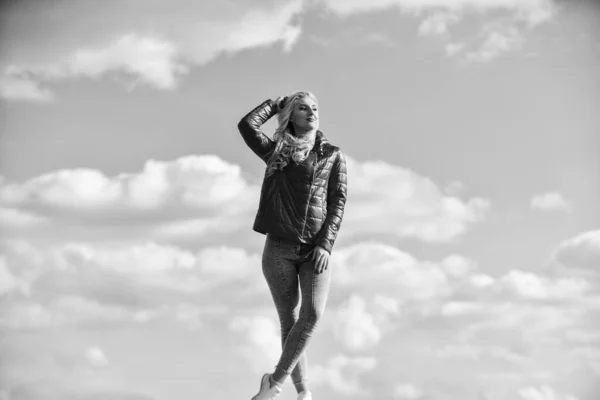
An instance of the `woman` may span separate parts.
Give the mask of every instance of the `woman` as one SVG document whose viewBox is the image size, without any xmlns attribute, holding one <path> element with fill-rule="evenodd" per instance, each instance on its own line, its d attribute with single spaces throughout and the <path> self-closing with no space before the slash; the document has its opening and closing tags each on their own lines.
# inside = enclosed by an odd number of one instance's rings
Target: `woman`
<svg viewBox="0 0 600 400">
<path fill-rule="evenodd" d="M 301 400 L 311 400 L 312 396 L 308 385 L 306 347 L 324 310 L 328 295 L 331 276 L 329 257 L 342 221 L 346 199 L 346 168 L 345 157 L 339 148 L 330 144 L 319 129 L 319 117 L 316 98 L 309 92 L 297 92 L 288 97 L 280 97 L 274 101 L 266 100 L 241 119 L 238 128 L 247 145 L 267 164 L 253 230 L 266 235 L 262 261 L 262 269 L 273 298 L 281 324 L 282 353 L 274 372 L 262 376 L 259 393 L 251 400 L 270 400 L 278 396 L 285 380 L 290 375 Z M 274 115 L 278 116 L 279 125 L 271 141 L 259 128 Z M 298 313 L 300 294 L 303 299 Z"/>
</svg>

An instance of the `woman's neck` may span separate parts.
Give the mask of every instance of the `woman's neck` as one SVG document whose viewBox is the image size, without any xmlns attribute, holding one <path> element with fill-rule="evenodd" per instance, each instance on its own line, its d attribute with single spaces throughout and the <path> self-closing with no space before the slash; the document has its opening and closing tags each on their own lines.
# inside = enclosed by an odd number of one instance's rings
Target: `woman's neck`
<svg viewBox="0 0 600 400">
<path fill-rule="evenodd" d="M 296 136 L 304 140 L 310 141 L 314 141 L 316 137 L 316 131 L 318 130 L 314 129 L 316 130 L 300 131 L 296 131 Z"/>
</svg>

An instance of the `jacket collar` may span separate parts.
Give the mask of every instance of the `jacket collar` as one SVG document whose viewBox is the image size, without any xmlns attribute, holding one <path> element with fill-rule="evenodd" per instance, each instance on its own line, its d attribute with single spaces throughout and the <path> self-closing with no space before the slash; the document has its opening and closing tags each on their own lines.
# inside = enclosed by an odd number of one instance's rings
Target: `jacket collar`
<svg viewBox="0 0 600 400">
<path fill-rule="evenodd" d="M 325 145 L 329 144 L 328 140 L 327 139 L 323 133 L 319 130 L 317 130 L 316 135 L 314 147 L 313 147 L 317 153 L 321 156 L 323 155 L 323 149 Z"/>
</svg>

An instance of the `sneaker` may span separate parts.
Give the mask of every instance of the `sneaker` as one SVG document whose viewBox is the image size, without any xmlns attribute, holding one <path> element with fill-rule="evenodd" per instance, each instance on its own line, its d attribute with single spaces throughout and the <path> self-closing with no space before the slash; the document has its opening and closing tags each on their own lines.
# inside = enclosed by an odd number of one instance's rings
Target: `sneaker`
<svg viewBox="0 0 600 400">
<path fill-rule="evenodd" d="M 298 400 L 312 400 L 312 393 L 309 391 L 303 391 L 298 394 Z"/>
<path fill-rule="evenodd" d="M 281 393 L 282 389 L 280 386 L 275 384 L 271 387 L 270 380 L 271 374 L 267 374 L 269 373 L 263 375 L 261 382 L 259 393 L 254 396 L 251 400 L 270 400 L 274 399 Z"/>
</svg>

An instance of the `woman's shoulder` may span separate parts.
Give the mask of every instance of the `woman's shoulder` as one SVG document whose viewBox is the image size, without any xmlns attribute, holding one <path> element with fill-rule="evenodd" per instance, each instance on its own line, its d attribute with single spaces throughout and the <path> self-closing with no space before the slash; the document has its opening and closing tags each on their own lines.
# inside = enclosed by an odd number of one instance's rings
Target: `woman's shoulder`
<svg viewBox="0 0 600 400">
<path fill-rule="evenodd" d="M 342 151 L 340 147 L 331 143 L 323 133 L 322 131 L 318 131 L 318 135 L 321 149 L 322 149 L 323 155 L 332 155 Z"/>
</svg>

